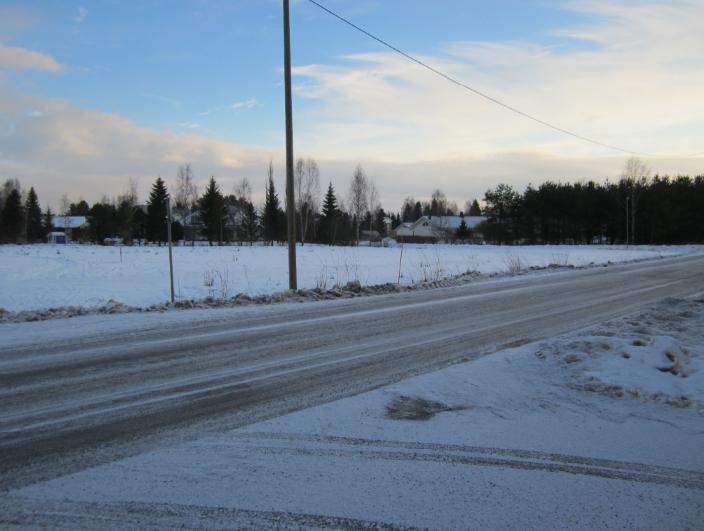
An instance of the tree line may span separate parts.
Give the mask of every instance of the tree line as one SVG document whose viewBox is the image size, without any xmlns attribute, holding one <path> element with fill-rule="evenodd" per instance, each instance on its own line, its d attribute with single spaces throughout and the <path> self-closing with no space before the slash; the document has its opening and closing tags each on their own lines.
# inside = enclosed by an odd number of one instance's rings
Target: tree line
<svg viewBox="0 0 704 531">
<path fill-rule="evenodd" d="M 86 216 L 87 227 L 72 231 L 74 240 L 102 243 L 117 238 L 126 243 L 152 242 L 159 244 L 166 243 L 169 202 L 172 207 L 172 239 L 191 241 L 204 238 L 212 245 L 236 241 L 251 243 L 262 241 L 270 245 L 287 239 L 285 212 L 274 183 L 274 167 L 270 161 L 266 173 L 264 204 L 257 208 L 252 199 L 252 186 L 247 178 L 240 179 L 231 194 L 223 193 L 215 178 L 211 177 L 202 193 L 198 192 L 192 168 L 189 163 L 178 167 L 173 192 L 169 192 L 165 181 L 159 177 L 153 182 L 146 204 L 138 204 L 136 182 L 130 179 L 128 191 L 114 199 L 105 196 L 91 206 L 84 199 L 71 203 L 64 195 L 60 213 L 66 216 Z M 374 231 L 378 238 L 387 233 L 386 214 L 381 207 L 376 186 L 359 165 L 352 175 L 347 202 L 338 197 L 331 182 L 321 202 L 319 167 L 314 159 L 298 159 L 294 171 L 297 240 L 302 243 L 353 244 L 358 242 L 364 230 Z M 18 180 L 8 180 L 0 192 L 0 243 L 43 242 L 52 229 L 53 214 L 49 208 L 42 212 L 34 187 L 24 194 Z"/>
<path fill-rule="evenodd" d="M 569 183 L 545 182 L 537 187 L 530 185 L 521 194 L 508 185 L 501 184 L 486 192 L 484 212 L 488 219 L 480 228 L 486 242 L 502 244 L 590 244 L 594 243 L 617 244 L 663 244 L 704 243 L 704 176 L 651 176 L 647 167 L 637 159 L 629 159 L 621 176 L 616 182 L 607 181 L 602 184 L 593 181 Z"/>
<path fill-rule="evenodd" d="M 485 192 L 482 207 L 476 199 L 467 201 L 462 210 L 440 190 L 435 190 L 428 202 L 406 197 L 398 213 L 388 212 L 381 207 L 377 187 L 360 165 L 354 169 L 345 198 L 339 197 L 332 184 L 321 195 L 319 167 L 314 159 L 297 159 L 294 173 L 297 240 L 303 244 L 307 242 L 343 245 L 356 244 L 363 238 L 382 238 L 403 222 L 413 222 L 424 216 L 466 215 L 487 217 L 475 230 L 488 243 L 506 244 L 625 243 L 650 244 L 704 243 L 704 176 L 651 177 L 648 169 L 639 159 L 631 158 L 617 181 L 567 183 L 548 181 L 537 187 L 530 185 L 521 193 L 504 183 Z M 274 183 L 274 168 L 270 161 L 266 171 L 264 204 L 257 206 L 252 199 L 252 186 L 247 178 L 240 179 L 231 194 L 223 193 L 215 178 L 211 177 L 202 193 L 198 192 L 192 168 L 188 163 L 178 167 L 172 194 L 160 177 L 153 182 L 146 204 L 139 205 L 136 183 L 130 179 L 128 190 L 114 199 L 105 197 L 91 206 L 84 199 L 74 203 L 62 198 L 61 214 L 87 217 L 89 226 L 74 234 L 74 239 L 104 243 L 106 239 L 119 238 L 125 243 L 144 242 L 165 243 L 167 236 L 168 202 L 173 205 L 172 234 L 174 240 L 206 239 L 211 245 L 236 241 L 251 243 L 262 241 L 270 245 L 286 240 L 286 217 Z M 23 193 L 19 181 L 10 179 L 0 189 L 0 242 L 41 242 L 52 229 L 50 208 L 42 212 L 35 188 Z M 458 241 L 469 241 L 468 226 L 463 223 L 454 238 Z"/>
</svg>

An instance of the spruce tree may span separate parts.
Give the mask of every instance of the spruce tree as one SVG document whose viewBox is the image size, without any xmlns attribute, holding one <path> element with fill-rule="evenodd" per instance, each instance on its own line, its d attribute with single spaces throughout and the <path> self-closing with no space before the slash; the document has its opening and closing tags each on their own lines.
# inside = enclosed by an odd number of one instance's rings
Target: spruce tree
<svg viewBox="0 0 704 531">
<path fill-rule="evenodd" d="M 152 188 L 147 205 L 147 239 L 153 242 L 158 242 L 160 245 L 167 240 L 167 207 L 168 193 L 163 180 L 159 176 L 156 180 Z"/>
<path fill-rule="evenodd" d="M 323 202 L 322 213 L 323 234 L 325 241 L 331 245 L 334 244 L 336 237 L 337 219 L 339 214 L 337 202 L 332 183 L 330 183 Z"/>
<path fill-rule="evenodd" d="M 325 219 L 332 219 L 336 214 L 338 209 L 337 205 L 337 201 L 332 184 L 333 183 L 329 183 L 329 187 L 325 196 L 322 209 L 322 214 Z"/>
<path fill-rule="evenodd" d="M 25 222 L 26 230 L 26 239 L 28 243 L 35 243 L 43 241 L 44 237 L 44 230 L 42 224 L 42 216 L 41 209 L 39 205 L 37 195 L 33 187 L 28 192 L 25 204 L 25 212 L 26 218 Z"/>
<path fill-rule="evenodd" d="M 281 232 L 282 211 L 281 210 L 278 196 L 275 189 L 272 175 L 270 173 L 266 189 L 265 204 L 262 216 L 263 234 L 264 240 L 273 244 L 275 240 L 279 239 Z"/>
<path fill-rule="evenodd" d="M 81 199 L 78 203 L 70 203 L 68 215 L 73 216 L 85 216 L 89 215 L 90 207 L 85 200 Z"/>
<path fill-rule="evenodd" d="M 90 237 L 96 243 L 103 245 L 106 239 L 114 237 L 116 232 L 116 209 L 114 205 L 110 203 L 106 196 L 100 201 L 95 203 L 89 212 L 89 217 Z"/>
<path fill-rule="evenodd" d="M 461 241 L 466 241 L 469 237 L 469 229 L 464 219 L 462 219 L 460 224 L 456 232 L 456 238 Z"/>
<path fill-rule="evenodd" d="M 214 240 L 221 244 L 223 240 L 225 216 L 225 208 L 224 199 L 215 180 L 212 176 L 203 195 L 199 201 L 199 209 L 201 220 L 204 225 L 204 231 L 210 246 Z"/>
<path fill-rule="evenodd" d="M 53 231 L 53 213 L 48 205 L 43 218 L 43 234 L 46 239 L 49 233 Z"/>
<path fill-rule="evenodd" d="M 482 212 L 478 202 L 475 198 L 471 204 L 469 211 L 467 215 L 472 216 L 481 216 Z"/>
<path fill-rule="evenodd" d="M 7 240 L 16 243 L 21 235 L 23 219 L 23 211 L 20 192 L 16 189 L 13 189 L 6 198 L 4 206 L 1 214 L 4 231 L 4 235 Z"/>
<path fill-rule="evenodd" d="M 375 229 L 379 234 L 381 238 L 387 237 L 387 226 L 386 222 L 387 214 L 381 207 L 377 212 L 375 218 L 374 225 L 375 223 Z"/>
</svg>

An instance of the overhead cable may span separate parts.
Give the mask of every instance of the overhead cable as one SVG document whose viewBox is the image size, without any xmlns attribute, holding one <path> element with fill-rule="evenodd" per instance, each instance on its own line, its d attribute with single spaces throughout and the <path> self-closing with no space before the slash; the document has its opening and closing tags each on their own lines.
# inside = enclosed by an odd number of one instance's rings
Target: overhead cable
<svg viewBox="0 0 704 531">
<path fill-rule="evenodd" d="M 430 65 L 373 34 L 323 5 L 315 0 L 307 0 L 312 4 L 363 34 L 404 57 L 410 61 L 428 70 L 450 82 L 475 94 L 491 102 L 525 118 L 562 133 L 586 142 L 609 149 L 633 155 L 638 155 L 652 157 L 653 155 L 619 147 L 590 138 L 558 126 L 525 112 L 479 90 L 472 87 L 442 71 Z"/>
</svg>

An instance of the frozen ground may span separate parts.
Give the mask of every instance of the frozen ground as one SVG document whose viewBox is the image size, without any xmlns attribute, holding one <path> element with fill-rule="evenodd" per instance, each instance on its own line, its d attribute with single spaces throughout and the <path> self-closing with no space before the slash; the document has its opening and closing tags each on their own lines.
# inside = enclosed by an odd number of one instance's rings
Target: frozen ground
<svg viewBox="0 0 704 531">
<path fill-rule="evenodd" d="M 299 288 L 330 288 L 356 280 L 366 285 L 398 282 L 400 263 L 402 284 L 432 281 L 473 272 L 488 274 L 539 267 L 612 263 L 686 253 L 702 249 L 693 246 L 665 247 L 552 246 L 514 247 L 431 245 L 407 245 L 402 248 L 336 247 L 307 245 L 298 249 Z M 11 312 L 66 306 L 97 306 L 113 301 L 141 307 L 162 303 L 169 298 L 167 249 L 163 247 L 110 247 L 83 245 L 47 245 L 26 246 L 0 245 L 0 308 Z M 256 295 L 285 291 L 288 286 L 286 247 L 175 247 L 174 252 L 175 290 L 178 299 L 226 298 L 241 293 Z"/>
<path fill-rule="evenodd" d="M 379 528 L 422 527 L 452 529 L 700 529 L 704 518 L 704 323 L 704 296 L 700 293 L 687 299 L 668 298 L 645 310 L 569 335 L 534 343 L 407 380 L 366 393 L 221 434 L 153 451 L 17 490 L 0 499 L 0 525 L 64 528 L 184 527 L 213 528 Z"/>
</svg>

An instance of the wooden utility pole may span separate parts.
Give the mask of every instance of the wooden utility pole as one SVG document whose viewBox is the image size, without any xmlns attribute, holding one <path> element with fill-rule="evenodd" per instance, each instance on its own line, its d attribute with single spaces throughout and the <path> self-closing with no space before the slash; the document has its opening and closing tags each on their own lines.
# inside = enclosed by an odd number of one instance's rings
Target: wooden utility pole
<svg viewBox="0 0 704 531">
<path fill-rule="evenodd" d="M 626 200 L 626 246 L 628 246 L 629 242 L 629 203 L 630 199 L 627 195 Z"/>
<path fill-rule="evenodd" d="M 295 213 L 294 180 L 293 129 L 292 120 L 291 62 L 290 41 L 289 0 L 283 0 L 284 38 L 285 103 L 286 127 L 286 200 L 288 247 L 289 271 L 289 290 L 297 290 L 296 253 L 296 236 Z"/>
<path fill-rule="evenodd" d="M 170 283 L 170 299 L 172 304 L 174 303 L 175 299 L 174 289 L 173 272 L 172 245 L 172 219 L 171 200 L 169 196 L 167 199 L 167 226 L 168 248 L 169 263 Z"/>
</svg>

